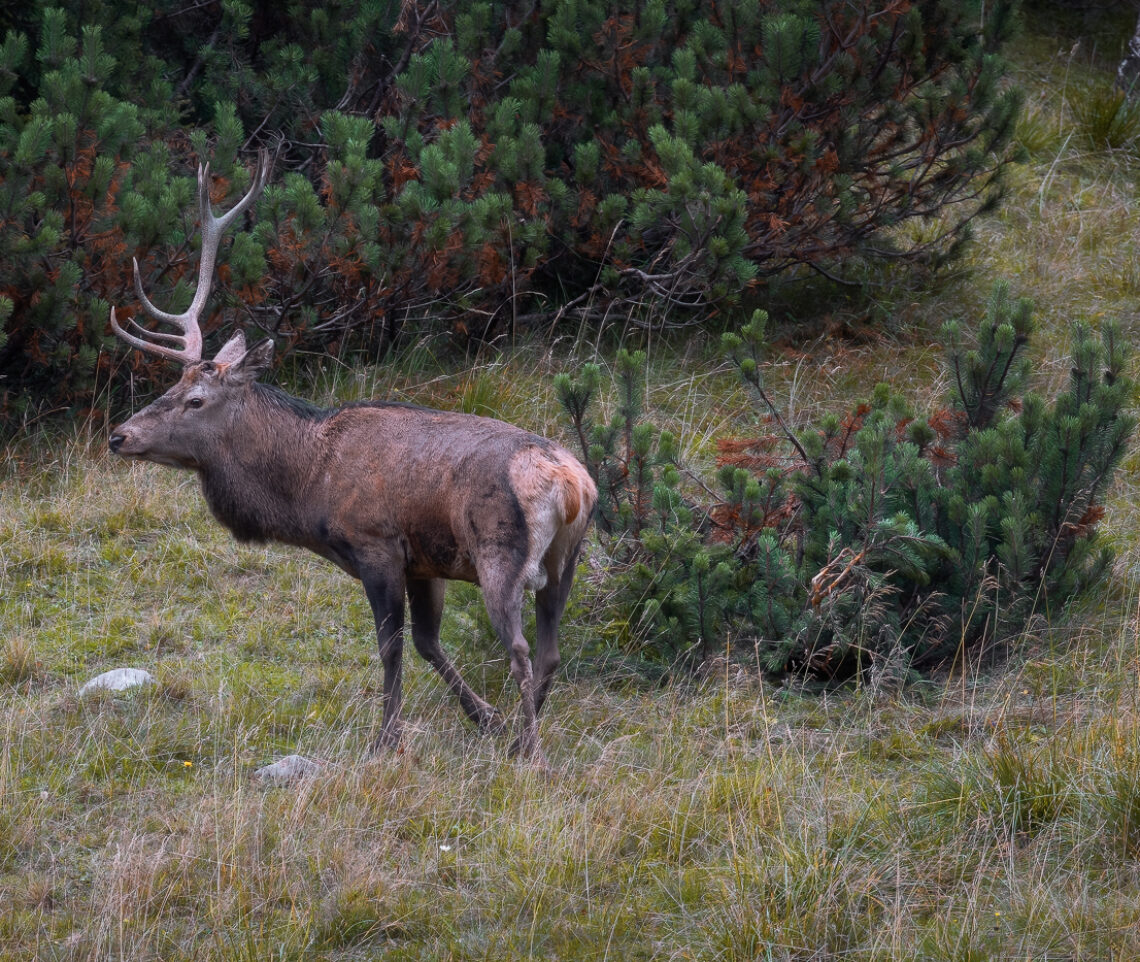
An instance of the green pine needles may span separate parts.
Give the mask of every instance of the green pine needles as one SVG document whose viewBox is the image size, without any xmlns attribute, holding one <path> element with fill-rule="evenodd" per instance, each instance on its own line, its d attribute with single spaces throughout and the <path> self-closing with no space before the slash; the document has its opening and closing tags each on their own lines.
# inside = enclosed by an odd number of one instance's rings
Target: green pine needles
<svg viewBox="0 0 1140 962">
<path fill-rule="evenodd" d="M 732 646 L 758 649 L 767 668 L 831 678 L 866 672 L 899 679 L 999 643 L 1041 613 L 1096 585 L 1112 558 L 1095 534 L 1103 495 L 1136 424 L 1127 410 L 1134 392 L 1118 327 L 1107 322 L 1098 337 L 1084 324 L 1074 325 L 1072 367 L 1067 387 L 1050 400 L 1026 389 L 1033 312 L 1027 300 L 1012 301 L 1004 284 L 996 286 L 983 320 L 969 330 L 955 321 L 943 327 L 949 392 L 944 405 L 921 417 L 888 384 L 877 385 L 869 402 L 805 428 L 789 426 L 765 390 L 761 359 L 766 318 L 761 311 L 739 333 L 724 336 L 725 347 L 757 394 L 768 431 L 758 438 L 721 440 L 716 499 L 703 483 L 685 483 L 674 440 L 642 419 L 642 355 L 623 353 L 617 364 L 618 412 L 608 426 L 590 420 L 601 374 L 592 366 L 577 379 L 562 375 L 555 386 L 602 491 L 599 525 L 611 566 L 620 643 L 641 657 L 701 659 Z"/>
<path fill-rule="evenodd" d="M 996 52 L 1011 30 L 1013 3 L 929 0 L 903 4 L 858 0 L 731 0 L 727 3 L 551 0 L 520 15 L 513 4 L 487 0 L 471 5 L 439 4 L 439 16 L 451 29 L 411 57 L 383 127 L 393 162 L 408 173 L 406 192 L 431 194 L 440 207 L 417 206 L 426 221 L 442 218 L 439 270 L 456 284 L 479 278 L 478 290 L 511 302 L 514 322 L 536 313 L 600 318 L 619 307 L 661 324 L 696 323 L 763 277 L 800 263 L 826 269 L 851 256 L 938 257 L 951 251 L 973 217 L 994 201 L 1018 107 L 1018 94 L 1000 88 L 1003 66 Z M 905 245 L 897 224 L 942 213 L 939 229 L 920 243 Z M 491 200 L 512 210 L 513 227 L 473 215 L 478 202 Z"/>
<path fill-rule="evenodd" d="M 372 356 L 407 334 L 446 332 L 462 342 L 492 340 L 507 331 L 603 321 L 619 313 L 645 326 L 700 325 L 772 274 L 800 264 L 831 273 L 861 257 L 940 257 L 952 251 L 974 216 L 996 200 L 1019 99 L 1003 85 L 999 50 L 1012 24 L 1010 0 L 727 0 L 546 0 L 542 3 L 297 0 L 266 13 L 251 3 L 60 3 L 31 0 L 0 13 L 0 419 L 17 421 L 39 408 L 82 410 L 103 387 L 122 388 L 151 372 L 114 362 L 107 307 L 133 303 L 129 258 L 138 254 L 146 288 L 175 307 L 186 295 L 194 241 L 186 216 L 197 163 L 211 161 L 217 197 L 238 189 L 257 147 L 272 148 L 276 169 L 247 234 L 238 234 L 220 258 L 219 300 L 242 311 L 242 323 L 276 337 L 283 347 Z M 896 227 L 923 218 L 921 242 Z M 224 321 L 207 318 L 210 339 Z"/>
</svg>

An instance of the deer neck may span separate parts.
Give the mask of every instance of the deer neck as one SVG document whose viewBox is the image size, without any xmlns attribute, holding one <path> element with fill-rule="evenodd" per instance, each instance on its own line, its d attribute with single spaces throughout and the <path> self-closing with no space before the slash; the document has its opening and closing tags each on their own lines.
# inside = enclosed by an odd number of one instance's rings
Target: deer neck
<svg viewBox="0 0 1140 962">
<path fill-rule="evenodd" d="M 206 460 L 200 470 L 204 494 L 212 512 L 239 540 L 301 542 L 307 540 L 309 526 L 306 494 L 319 456 L 319 443 L 313 420 L 288 404 L 296 399 L 256 384 L 243 403 L 237 406 L 226 431 L 219 437 L 212 457 Z"/>
</svg>

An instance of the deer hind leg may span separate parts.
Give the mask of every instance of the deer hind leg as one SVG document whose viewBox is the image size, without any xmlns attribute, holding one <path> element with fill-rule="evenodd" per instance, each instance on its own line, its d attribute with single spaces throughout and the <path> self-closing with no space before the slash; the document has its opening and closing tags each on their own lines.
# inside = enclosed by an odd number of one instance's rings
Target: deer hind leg
<svg viewBox="0 0 1140 962">
<path fill-rule="evenodd" d="M 495 631 L 510 657 L 510 671 L 520 690 L 521 706 L 518 735 L 511 747 L 511 752 L 541 762 L 543 758 L 538 737 L 535 678 L 530 656 L 530 650 L 522 630 L 522 606 L 523 584 L 521 572 L 515 573 L 513 577 L 504 577 L 497 571 L 486 577 L 481 573 L 485 605 Z"/>
<path fill-rule="evenodd" d="M 412 640 L 417 651 L 440 675 L 458 699 L 465 713 L 483 732 L 497 732 L 503 728 L 503 719 L 497 710 L 483 699 L 467 684 L 440 645 L 439 638 L 446 583 L 441 579 L 408 580 L 407 591 L 410 607 Z"/>
<path fill-rule="evenodd" d="M 393 749 L 398 746 L 402 730 L 401 714 L 402 706 L 402 664 L 404 609 L 404 595 L 402 579 L 376 577 L 364 579 L 365 590 L 374 615 L 380 656 L 383 667 L 383 718 L 380 732 L 371 750 Z"/>
<path fill-rule="evenodd" d="M 534 663 L 535 685 L 535 713 L 540 713 L 547 696 L 556 670 L 561 660 L 558 642 L 559 628 L 574 578 L 579 550 L 575 548 L 564 561 L 561 570 L 548 570 L 548 583 L 536 592 L 536 647 Z"/>
</svg>

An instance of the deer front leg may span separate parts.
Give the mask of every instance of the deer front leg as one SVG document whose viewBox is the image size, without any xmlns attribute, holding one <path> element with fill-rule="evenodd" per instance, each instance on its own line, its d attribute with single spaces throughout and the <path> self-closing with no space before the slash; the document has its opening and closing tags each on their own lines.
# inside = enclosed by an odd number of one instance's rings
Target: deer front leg
<svg viewBox="0 0 1140 962">
<path fill-rule="evenodd" d="M 364 580 L 365 590 L 374 615 L 380 656 L 383 668 L 383 716 L 381 730 L 372 747 L 373 752 L 397 747 L 401 737 L 403 625 L 404 619 L 404 588 L 402 578 L 378 577 Z"/>
<path fill-rule="evenodd" d="M 503 726 L 503 720 L 499 712 L 478 695 L 464 680 L 452 661 L 448 658 L 440 644 L 439 637 L 445 587 L 442 579 L 409 579 L 407 589 L 411 619 L 411 634 L 414 645 L 423 658 L 435 668 L 458 699 L 465 713 L 484 732 L 498 732 Z"/>
</svg>

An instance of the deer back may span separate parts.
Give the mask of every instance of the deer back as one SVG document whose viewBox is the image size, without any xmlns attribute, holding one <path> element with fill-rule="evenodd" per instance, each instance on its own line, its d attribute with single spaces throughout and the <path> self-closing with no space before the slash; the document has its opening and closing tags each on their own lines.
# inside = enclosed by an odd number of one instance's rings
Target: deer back
<svg viewBox="0 0 1140 962">
<path fill-rule="evenodd" d="M 541 588 L 554 566 L 581 540 L 596 498 L 593 482 L 576 460 L 557 444 L 498 420 L 395 403 L 362 403 L 320 414 L 320 464 L 313 473 L 308 498 L 319 515 L 316 521 L 318 537 L 344 555 L 397 546 L 410 576 L 479 580 L 481 568 L 491 563 L 524 567 L 526 585 Z"/>
</svg>

